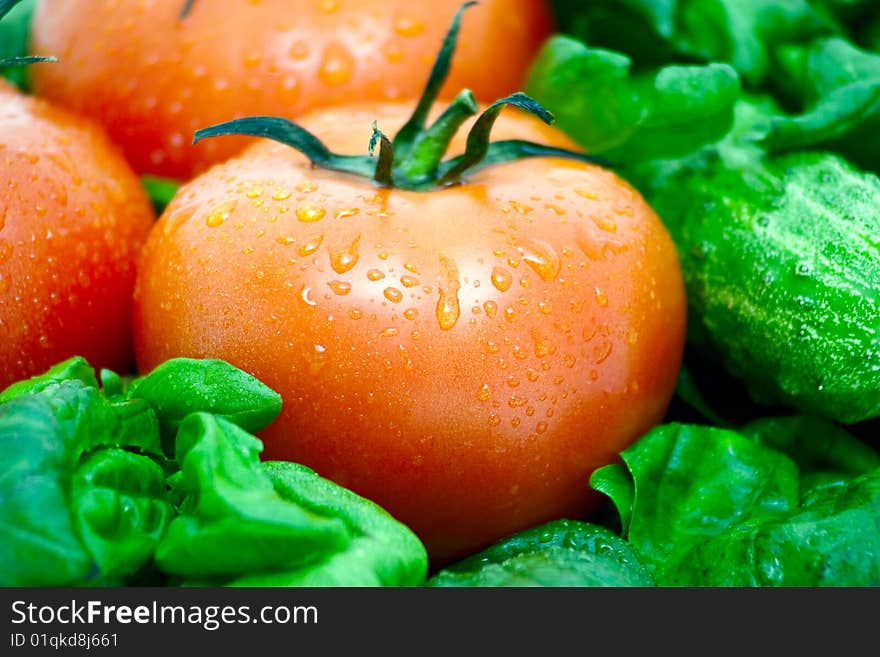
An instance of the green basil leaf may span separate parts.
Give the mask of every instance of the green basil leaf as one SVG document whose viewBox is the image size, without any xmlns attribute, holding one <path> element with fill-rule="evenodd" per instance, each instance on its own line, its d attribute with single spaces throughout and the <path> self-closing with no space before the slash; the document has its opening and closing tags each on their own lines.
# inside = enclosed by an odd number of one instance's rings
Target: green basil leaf
<svg viewBox="0 0 880 657">
<path fill-rule="evenodd" d="M 587 3 L 576 0 L 555 0 L 560 7 L 561 29 L 575 34 L 595 45 L 615 48 L 650 64 L 686 57 L 704 61 L 720 61 L 732 65 L 753 88 L 761 85 L 771 72 L 774 50 L 780 44 L 800 41 L 841 29 L 836 20 L 830 20 L 828 12 L 818 11 L 809 0 L 593 0 Z"/>
<path fill-rule="evenodd" d="M 803 415 L 767 417 L 753 421 L 738 429 L 742 434 L 786 454 L 796 462 L 802 476 L 806 473 L 822 473 L 826 481 L 830 475 L 829 471 L 853 476 L 867 473 L 880 468 L 880 453 L 838 425 L 828 421 Z"/>
<path fill-rule="evenodd" d="M 798 509 L 749 520 L 695 547 L 682 558 L 676 568 L 668 570 L 665 580 L 668 585 L 702 586 L 773 586 L 806 587 L 826 586 L 843 587 L 880 585 L 880 483 L 880 470 L 875 470 L 842 485 L 826 488 L 824 493 Z"/>
<path fill-rule="evenodd" d="M 343 549 L 332 553 L 292 571 L 241 577 L 230 584 L 238 586 L 417 586 L 424 583 L 427 571 L 427 555 L 425 547 L 413 532 L 374 503 L 320 476 L 305 466 L 287 462 L 272 462 L 264 464 L 265 471 L 271 480 L 277 493 L 284 499 L 321 517 L 341 519 L 351 536 L 351 542 Z"/>
<path fill-rule="evenodd" d="M 70 380 L 77 380 L 89 387 L 98 388 L 98 382 L 93 368 L 83 357 L 75 356 L 52 367 L 44 373 L 31 378 L 13 383 L 0 393 L 0 404 L 22 394 L 37 394 L 50 385 Z"/>
<path fill-rule="evenodd" d="M 277 493 L 259 461 L 262 442 L 226 419 L 206 413 L 194 413 L 183 419 L 177 435 L 176 456 L 183 474 L 176 483 L 186 494 L 178 515 L 171 523 L 156 552 L 156 563 L 166 572 L 188 578 L 212 578 L 290 569 L 321 559 L 327 554 L 343 549 L 350 541 L 349 533 L 342 519 L 321 516 L 283 498 Z"/>
<path fill-rule="evenodd" d="M 866 51 L 841 38 L 820 39 L 806 47 L 789 47 L 782 59 L 786 69 L 783 77 L 798 81 L 793 84 L 800 93 L 797 99 L 805 107 L 802 113 L 776 117 L 763 143 L 772 153 L 813 148 L 819 148 L 834 151 L 843 155 L 860 167 L 876 171 L 880 169 L 880 54 Z"/>
<path fill-rule="evenodd" d="M 505 539 L 474 555 L 444 568 L 432 576 L 427 585 L 441 587 L 514 587 L 533 586 L 556 587 L 653 587 L 653 579 L 627 542 L 609 530 L 601 526 L 585 522 L 564 519 L 540 525 Z"/>
<path fill-rule="evenodd" d="M 634 486 L 631 517 L 626 537 L 659 583 L 690 549 L 755 516 L 796 508 L 798 501 L 798 470 L 790 459 L 733 431 L 705 426 L 672 423 L 658 426 L 620 454 L 632 477 Z M 615 502 L 619 508 L 625 507 L 626 499 Z"/>
<path fill-rule="evenodd" d="M 143 399 L 154 407 L 165 435 L 173 435 L 181 421 L 189 414 L 197 412 L 211 413 L 236 424 L 247 431 L 256 432 L 268 425 L 279 414 L 281 407 L 281 396 L 249 374 L 222 360 L 205 359 L 174 358 L 167 361 L 157 367 L 150 373 L 131 382 L 128 391 L 129 399 Z"/>
<path fill-rule="evenodd" d="M 116 448 L 96 450 L 88 455 L 73 474 L 71 485 L 71 512 L 78 535 L 98 566 L 105 583 L 121 584 L 124 577 L 139 570 L 151 557 L 172 515 L 171 505 L 165 500 L 166 490 L 165 477 L 161 468 L 147 457 Z"/>
<path fill-rule="evenodd" d="M 45 397 L 24 395 L 0 405 L 0 586 L 17 586 L 70 585 L 86 581 L 94 572 L 93 562 L 79 540 L 70 517 L 66 487 L 69 465 L 65 429 L 55 416 L 55 409 Z"/>
<path fill-rule="evenodd" d="M 703 66 L 668 66 L 652 72 L 632 74 L 630 58 L 618 53 L 589 47 L 569 37 L 555 36 L 546 43 L 533 64 L 527 84 L 528 93 L 555 114 L 557 124 L 590 153 L 600 154 L 615 163 L 627 165 L 650 159 L 679 157 L 720 139 L 731 128 L 735 103 L 741 92 L 737 73 L 729 65 L 714 63 Z"/>
</svg>

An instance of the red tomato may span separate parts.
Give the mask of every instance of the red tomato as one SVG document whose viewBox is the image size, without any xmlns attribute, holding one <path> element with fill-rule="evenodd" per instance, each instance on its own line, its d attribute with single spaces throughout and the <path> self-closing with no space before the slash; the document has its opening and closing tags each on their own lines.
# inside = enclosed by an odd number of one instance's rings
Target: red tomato
<svg viewBox="0 0 880 657">
<path fill-rule="evenodd" d="M 145 248 L 136 292 L 135 335 L 138 364 L 144 373 L 171 356 L 221 357 L 256 375 L 283 395 L 283 414 L 263 433 L 266 458 L 299 461 L 382 505 L 421 536 L 435 565 L 474 551 L 500 537 L 552 518 L 585 516 L 597 501 L 587 477 L 661 418 L 673 394 L 685 332 L 685 302 L 676 250 L 660 220 L 637 192 L 611 171 L 577 161 L 545 157 L 490 166 L 468 176 L 461 184 L 425 192 L 381 188 L 351 175 L 315 168 L 298 152 L 273 142 L 261 142 L 185 186 L 164 213 Z M 325 109 L 302 122 L 337 152 L 362 152 L 372 119 L 390 131 L 406 119 L 408 103 Z M 528 116 L 510 111 L 500 117 L 494 135 L 572 147 L 564 135 Z"/>
<path fill-rule="evenodd" d="M 95 367 L 109 367 L 125 373 L 133 369 L 131 338 L 131 297 L 134 285 L 136 258 L 156 217 L 137 177 L 97 125 L 34 98 L 22 95 L 0 80 L 0 209 L 0 389 L 16 380 L 32 376 L 73 355 L 85 356 Z"/>
<path fill-rule="evenodd" d="M 194 130 L 238 116 L 268 114 L 295 118 L 321 106 L 365 100 L 385 100 L 418 96 L 445 31 L 461 0 L 261 0 L 197 0 L 187 18 L 179 19 L 184 0 L 85 2 L 81 0 L 53 0 L 39 3 L 33 22 L 32 51 L 57 55 L 60 63 L 32 70 L 35 92 L 100 121 L 139 171 L 187 179 L 193 174 L 240 151 L 245 139 L 211 140 L 193 147 L 191 141 Z M 470 87 L 478 98 L 492 100 L 521 88 L 526 68 L 542 42 L 553 31 L 549 3 L 542 0 L 485 0 L 466 14 L 462 30 L 462 46 L 453 63 L 447 90 Z"/>
</svg>

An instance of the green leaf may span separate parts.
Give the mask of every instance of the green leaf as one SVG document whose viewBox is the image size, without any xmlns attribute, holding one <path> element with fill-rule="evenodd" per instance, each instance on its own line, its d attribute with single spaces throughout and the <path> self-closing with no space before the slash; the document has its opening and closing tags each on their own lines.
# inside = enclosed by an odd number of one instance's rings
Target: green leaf
<svg viewBox="0 0 880 657">
<path fill-rule="evenodd" d="M 173 436 L 180 422 L 188 415 L 195 412 L 210 413 L 234 423 L 248 431 L 255 432 L 264 428 L 277 416 L 281 408 L 281 396 L 252 376 L 224 361 L 212 359 L 175 358 L 164 362 L 147 375 L 136 379 L 129 386 L 128 395 L 129 399 L 141 399 L 153 405 L 164 433 Z"/>
<path fill-rule="evenodd" d="M 545 43 L 530 72 L 526 89 L 554 114 L 558 125 L 590 153 L 599 153 L 613 162 L 629 165 L 650 159 L 679 157 L 720 139 L 731 128 L 735 103 L 740 94 L 739 77 L 729 65 L 714 63 L 703 66 L 669 66 L 650 72 L 632 73 L 630 59 L 619 53 L 589 47 L 569 37 L 555 36 Z"/>
<path fill-rule="evenodd" d="M 171 523 L 156 552 L 156 562 L 165 572 L 193 579 L 224 577 L 231 578 L 242 575 L 293 569 L 343 549 L 350 541 L 349 533 L 342 519 L 321 516 L 280 497 L 258 459 L 263 445 L 258 439 L 224 418 L 206 413 L 194 413 L 182 420 L 177 435 L 176 456 L 183 475 L 176 484 L 187 494 L 178 515 Z"/>
<path fill-rule="evenodd" d="M 663 582 L 667 572 L 671 572 L 690 549 L 749 519 L 776 511 L 785 511 L 796 507 L 798 500 L 798 471 L 794 463 L 782 454 L 762 446 L 731 430 L 675 423 L 658 426 L 620 454 L 634 482 L 631 518 L 626 537 L 659 583 Z M 619 508 L 626 508 L 626 499 L 614 501 Z"/>
<path fill-rule="evenodd" d="M 668 569 L 665 581 L 668 585 L 701 586 L 770 586 L 809 587 L 824 586 L 843 587 L 880 586 L 880 470 L 874 470 L 847 483 L 826 489 L 825 493 L 798 509 L 749 520 L 693 548 L 674 569 Z"/>
<path fill-rule="evenodd" d="M 93 368 L 84 358 L 76 356 L 55 365 L 44 373 L 25 380 L 19 381 L 12 384 L 0 393 L 0 404 L 19 395 L 28 394 L 37 394 L 51 384 L 69 380 L 77 380 L 88 386 L 98 388 L 98 382 Z"/>
<path fill-rule="evenodd" d="M 792 47 L 785 51 L 786 76 L 798 81 L 795 85 L 800 93 L 797 100 L 805 106 L 802 113 L 776 117 L 763 143 L 770 151 L 777 152 L 816 148 L 834 151 L 843 155 L 862 168 L 880 171 L 880 69 L 880 54 L 866 51 L 841 38 L 820 39 L 806 47 Z"/>
<path fill-rule="evenodd" d="M 153 205 L 156 216 L 161 215 L 165 208 L 173 199 L 181 185 L 179 181 L 152 175 L 145 175 L 141 177 L 141 183 Z"/>
<path fill-rule="evenodd" d="M 530 586 L 559 587 L 642 587 L 653 586 L 653 580 L 632 549 L 625 541 L 604 527 L 580 521 L 559 520 L 535 527 L 500 541 L 479 553 L 444 568 L 432 576 L 427 585 L 441 587 L 517 587 Z"/>
<path fill-rule="evenodd" d="M 625 52 L 650 65 L 685 57 L 708 62 L 719 61 L 731 64 L 752 87 L 760 86 L 771 72 L 774 51 L 778 44 L 801 41 L 839 29 L 836 21 L 829 20 L 826 13 L 816 11 L 809 0 L 596 0 L 586 3 L 575 0 L 556 0 L 562 7 L 562 28 L 583 38 L 593 45 L 609 47 Z"/>
<path fill-rule="evenodd" d="M 22 89 L 26 89 L 28 85 L 27 68 L 19 65 L 9 66 L 4 61 L 26 56 L 28 52 L 28 44 L 31 19 L 37 0 L 3 0 L 0 4 L 0 75 Z"/>
<path fill-rule="evenodd" d="M 863 442 L 841 427 L 831 422 L 804 415 L 765 417 L 751 422 L 739 429 L 742 434 L 786 454 L 796 462 L 802 475 L 808 473 L 832 471 L 836 473 L 855 475 L 865 474 L 880 468 L 880 453 Z"/>
<path fill-rule="evenodd" d="M 55 409 L 45 397 L 24 395 L 0 405 L 0 586 L 65 586 L 85 581 L 93 571 L 92 560 L 80 542 L 71 520 L 65 482 L 70 464 L 66 451 L 67 436 L 64 429 L 55 416 Z"/>
<path fill-rule="evenodd" d="M 120 584 L 124 576 L 135 572 L 150 559 L 172 514 L 171 505 L 165 500 L 166 484 L 163 470 L 147 457 L 116 448 L 96 450 L 87 456 L 73 474 L 71 486 L 71 514 L 79 536 L 99 568 L 103 579 L 108 582 Z"/>
<path fill-rule="evenodd" d="M 621 529 L 623 535 L 628 534 L 632 516 L 632 510 L 634 498 L 634 483 L 628 471 L 622 464 L 614 463 L 596 469 L 591 475 L 589 481 L 591 487 L 609 497 L 615 506 L 620 518 Z"/>
<path fill-rule="evenodd" d="M 262 575 L 247 575 L 232 582 L 236 586 L 417 586 L 424 583 L 427 570 L 427 555 L 425 547 L 412 531 L 374 503 L 317 475 L 314 471 L 302 465 L 286 462 L 271 462 L 264 465 L 265 471 L 271 480 L 277 493 L 284 499 L 322 517 L 340 519 L 345 525 L 352 539 L 345 548 L 292 571 Z"/>
</svg>

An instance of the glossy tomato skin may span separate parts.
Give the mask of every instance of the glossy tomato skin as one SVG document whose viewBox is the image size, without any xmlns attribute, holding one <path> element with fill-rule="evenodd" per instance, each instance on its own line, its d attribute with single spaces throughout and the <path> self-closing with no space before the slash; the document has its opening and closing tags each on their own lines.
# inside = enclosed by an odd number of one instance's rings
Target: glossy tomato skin
<svg viewBox="0 0 880 657">
<path fill-rule="evenodd" d="M 266 458 L 296 460 L 378 502 L 420 534 L 435 565 L 471 552 L 502 536 L 555 517 L 584 517 L 597 501 L 588 484 L 589 473 L 661 419 L 673 393 L 686 328 L 684 296 L 676 252 L 662 224 L 637 192 L 610 171 L 569 160 L 542 158 L 495 166 L 472 174 L 463 185 L 423 193 L 375 188 L 367 181 L 310 167 L 302 156 L 283 146 L 265 141 L 185 186 L 160 220 L 147 245 L 136 293 L 135 332 L 138 363 L 144 372 L 170 356 L 222 357 L 255 374 L 283 395 L 283 414 L 263 433 Z M 361 152 L 373 117 L 389 132 L 402 122 L 406 108 L 398 105 L 322 112 L 304 122 L 339 152 Z M 500 116 L 495 135 L 570 146 L 561 134 L 513 111 Z"/>
<path fill-rule="evenodd" d="M 0 390 L 13 381 L 40 373 L 52 365 L 76 354 L 86 357 L 95 367 L 108 367 L 124 373 L 132 371 L 131 310 L 137 256 L 156 217 L 136 175 L 97 125 L 20 93 L 0 81 L 0 315 Z"/>
<path fill-rule="evenodd" d="M 187 19 L 178 19 L 184 0 L 85 2 L 81 0 L 41 0 L 33 22 L 32 51 L 57 54 L 59 64 L 33 70 L 34 91 L 102 123 L 138 171 L 185 179 L 242 149 L 244 138 L 207 141 L 191 146 L 194 130 L 237 117 L 264 114 L 296 118 L 308 111 L 332 104 L 414 97 L 420 94 L 445 32 L 461 0 L 423 2 L 397 0 L 197 0 Z M 479 99 L 490 101 L 520 89 L 530 60 L 553 28 L 549 4 L 543 0 L 484 0 L 465 14 L 459 46 L 446 87 L 453 94 L 463 87 L 471 88 Z"/>
</svg>

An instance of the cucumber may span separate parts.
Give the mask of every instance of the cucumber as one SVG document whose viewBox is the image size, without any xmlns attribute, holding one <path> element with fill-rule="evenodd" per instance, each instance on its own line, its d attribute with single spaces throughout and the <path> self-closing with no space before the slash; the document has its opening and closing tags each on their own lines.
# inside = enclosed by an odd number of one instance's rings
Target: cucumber
<svg viewBox="0 0 880 657">
<path fill-rule="evenodd" d="M 706 357 L 719 360 L 731 375 L 742 381 L 755 402 L 765 405 L 782 405 L 804 413 L 844 423 L 853 423 L 880 416 L 880 178 L 858 170 L 836 154 L 808 151 L 779 157 L 726 158 L 714 151 L 697 164 L 677 168 L 646 192 L 650 201 L 669 228 L 680 255 L 689 300 L 689 343 Z"/>
</svg>

